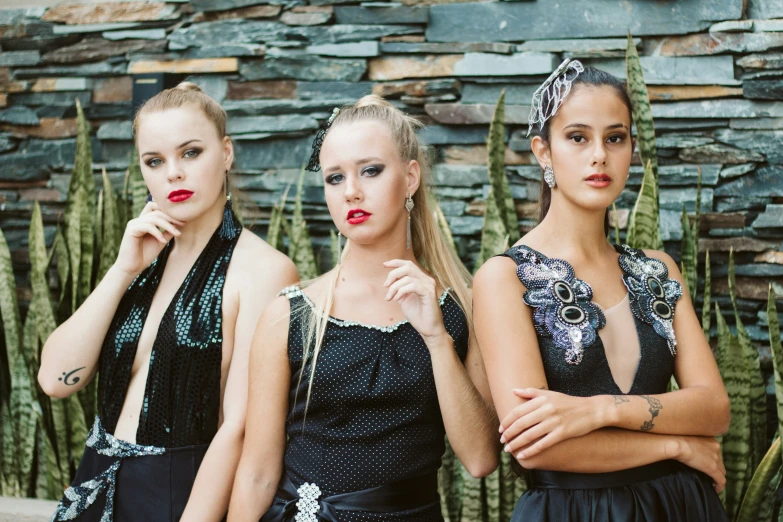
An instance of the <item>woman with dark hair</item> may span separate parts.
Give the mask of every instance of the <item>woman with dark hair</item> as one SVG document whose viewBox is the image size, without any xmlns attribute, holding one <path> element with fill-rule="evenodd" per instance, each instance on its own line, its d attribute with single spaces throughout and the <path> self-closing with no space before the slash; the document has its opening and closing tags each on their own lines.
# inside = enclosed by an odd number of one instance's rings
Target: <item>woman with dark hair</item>
<svg viewBox="0 0 783 522">
<path fill-rule="evenodd" d="M 97 413 L 74 481 L 55 511 L 53 521 L 106 522 L 220 521 L 225 515 L 243 440 L 248 376 L 248 355 L 254 328 L 264 306 L 286 285 L 298 280 L 295 266 L 288 258 L 242 227 L 232 210 L 228 176 L 234 158 L 232 143 L 226 132 L 226 111 L 196 85 L 186 82 L 153 96 L 138 111 L 133 126 L 143 176 L 151 197 L 141 215 L 128 222 L 115 263 L 80 308 L 52 333 L 44 346 L 38 380 L 46 394 L 60 399 L 78 391 L 99 374 Z"/>
<path fill-rule="evenodd" d="M 530 145 L 543 171 L 540 223 L 507 252 L 486 262 L 474 280 L 474 321 L 500 422 L 500 440 L 523 468 L 530 470 L 531 487 L 519 500 L 512 519 L 516 522 L 661 521 L 727 521 L 716 492 L 725 485 L 725 470 L 716 436 L 728 429 L 729 399 L 675 262 L 666 253 L 608 244 L 605 225 L 607 209 L 625 187 L 635 143 L 631 135 L 631 104 L 624 84 L 609 74 L 567 59 L 534 94 L 529 126 L 540 129 Z M 673 374 L 680 390 L 666 392 Z"/>
</svg>

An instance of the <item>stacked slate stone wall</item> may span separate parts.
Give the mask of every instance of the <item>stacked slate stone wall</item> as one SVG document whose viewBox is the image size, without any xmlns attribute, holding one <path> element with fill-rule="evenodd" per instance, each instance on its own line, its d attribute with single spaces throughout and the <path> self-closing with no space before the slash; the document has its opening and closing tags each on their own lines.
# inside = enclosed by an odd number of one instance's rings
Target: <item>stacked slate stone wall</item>
<svg viewBox="0 0 783 522">
<path fill-rule="evenodd" d="M 235 141 L 237 184 L 256 207 L 245 209 L 246 220 L 263 236 L 271 209 L 308 159 L 313 133 L 335 106 L 350 103 L 366 93 L 379 93 L 429 125 L 421 134 L 434 150 L 434 172 L 441 202 L 462 256 L 470 267 L 477 252 L 488 186 L 486 138 L 494 104 L 503 88 L 506 92 L 507 169 L 522 228 L 535 225 L 540 174 L 525 137 L 529 100 L 535 88 L 564 57 L 574 57 L 623 77 L 627 31 L 635 36 L 653 104 L 659 153 L 663 235 L 669 252 L 678 258 L 681 206 L 694 210 L 698 168 L 703 176 L 701 251 L 710 250 L 713 261 L 713 294 L 727 310 L 727 261 L 729 249 L 735 249 L 742 316 L 762 351 L 764 365 L 769 365 L 763 304 L 770 281 L 783 296 L 783 105 L 776 100 L 783 98 L 783 0 L 680 0 L 673 2 L 602 0 L 548 0 L 468 3 L 444 0 L 402 0 L 398 3 L 339 0 L 196 0 L 160 2 L 115 2 L 59 5 L 50 8 L 0 9 L 0 225 L 12 247 L 22 302 L 28 297 L 26 274 L 28 221 L 34 200 L 41 201 L 49 245 L 62 214 L 73 159 L 76 128 L 74 98 L 79 98 L 93 127 L 94 174 L 104 166 L 119 189 L 131 156 L 132 74 L 152 72 L 185 73 L 223 104 L 230 116 L 229 131 Z M 320 176 L 310 175 L 304 189 L 305 214 L 315 241 L 326 261 L 330 220 L 323 201 Z M 626 190 L 618 202 L 620 225 L 624 230 L 643 172 L 636 159 Z"/>
</svg>

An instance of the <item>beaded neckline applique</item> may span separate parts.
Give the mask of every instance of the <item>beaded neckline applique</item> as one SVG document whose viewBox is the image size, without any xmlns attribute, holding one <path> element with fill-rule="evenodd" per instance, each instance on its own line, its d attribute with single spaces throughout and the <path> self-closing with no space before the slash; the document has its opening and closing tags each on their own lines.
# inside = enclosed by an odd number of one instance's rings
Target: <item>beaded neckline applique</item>
<svg viewBox="0 0 783 522">
<path fill-rule="evenodd" d="M 329 315 L 327 318 L 329 322 L 341 327 L 360 327 L 377 330 L 386 333 L 394 332 L 402 326 L 409 323 L 407 319 L 389 326 L 371 325 L 353 321 L 338 319 Z M 305 302 L 309 305 L 311 309 L 316 310 L 316 305 L 298 286 L 289 286 L 282 290 L 279 295 L 284 295 L 289 299 L 296 297 L 302 297 Z M 439 300 L 440 307 L 442 307 L 451 289 L 447 288 L 442 294 Z"/>
<path fill-rule="evenodd" d="M 672 356 L 676 355 L 676 341 L 673 325 L 674 310 L 677 301 L 682 295 L 682 287 L 679 282 L 668 278 L 668 270 L 665 263 L 657 259 L 646 256 L 643 251 L 623 245 L 616 250 L 621 253 L 619 262 L 624 274 L 623 280 L 629 292 L 631 309 L 636 318 L 652 326 L 656 333 L 667 340 L 668 346 Z"/>
<path fill-rule="evenodd" d="M 517 248 L 522 260 L 518 260 L 517 275 L 527 289 L 523 298 L 528 305 L 534 308 L 534 326 L 539 335 L 552 338 L 555 344 L 565 352 L 565 360 L 570 364 L 578 364 L 582 361 L 584 348 L 593 344 L 597 337 L 596 331 L 604 327 L 605 319 L 603 312 L 592 302 L 592 290 L 589 284 L 575 277 L 574 269 L 569 263 L 561 259 L 549 258 L 523 245 Z"/>
</svg>

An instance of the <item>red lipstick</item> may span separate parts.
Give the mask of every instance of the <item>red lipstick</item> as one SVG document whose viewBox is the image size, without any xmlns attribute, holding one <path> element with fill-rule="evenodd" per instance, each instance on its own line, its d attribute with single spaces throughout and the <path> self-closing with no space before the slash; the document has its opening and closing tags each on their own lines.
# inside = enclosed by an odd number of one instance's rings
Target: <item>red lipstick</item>
<svg viewBox="0 0 783 522">
<path fill-rule="evenodd" d="M 176 190 L 171 192 L 168 196 L 169 201 L 176 203 L 185 201 L 193 195 L 193 191 L 183 190 Z"/>
<path fill-rule="evenodd" d="M 595 188 L 604 188 L 610 185 L 612 181 L 611 177 L 604 173 L 596 173 L 589 176 L 584 181 Z"/>
<path fill-rule="evenodd" d="M 349 224 L 356 225 L 360 224 L 368 220 L 372 214 L 361 209 L 353 209 L 348 212 L 347 217 L 347 221 Z"/>
</svg>

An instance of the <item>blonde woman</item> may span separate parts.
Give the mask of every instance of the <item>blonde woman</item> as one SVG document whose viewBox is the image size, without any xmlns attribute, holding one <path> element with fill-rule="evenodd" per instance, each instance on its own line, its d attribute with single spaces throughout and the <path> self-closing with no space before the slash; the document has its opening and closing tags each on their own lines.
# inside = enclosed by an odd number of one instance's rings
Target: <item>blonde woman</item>
<svg viewBox="0 0 783 522">
<path fill-rule="evenodd" d="M 233 160 L 233 147 L 226 133 L 226 114 L 219 104 L 190 82 L 153 96 L 140 110 L 133 125 L 143 176 L 152 197 L 139 217 L 128 222 L 116 262 L 82 306 L 51 335 L 44 346 L 38 380 L 47 395 L 62 398 L 78 391 L 99 373 L 98 412 L 74 481 L 57 508 L 52 520 L 169 522 L 174 521 L 219 521 L 224 517 L 242 444 L 247 393 L 247 360 L 253 332 L 262 308 L 276 296 L 281 287 L 299 279 L 292 262 L 253 234 L 243 230 L 232 211 L 227 176 Z"/>
<path fill-rule="evenodd" d="M 229 510 L 229 522 L 284 521 L 442 521 L 436 479 L 447 434 L 454 451 L 471 474 L 478 477 L 491 473 L 497 465 L 497 418 L 489 405 L 490 397 L 480 353 L 471 342 L 469 275 L 445 242 L 427 206 L 428 171 L 424 149 L 416 137 L 416 122 L 377 96 L 369 96 L 335 114 L 316 139 L 310 169 L 322 171 L 326 201 L 335 226 L 348 241 L 339 266 L 302 288 L 291 287 L 263 313 L 251 348 L 250 383 L 246 437 Z"/>
</svg>

